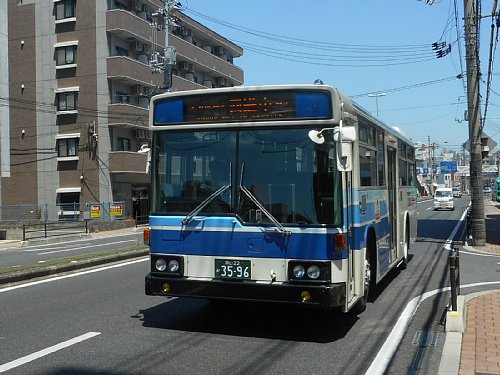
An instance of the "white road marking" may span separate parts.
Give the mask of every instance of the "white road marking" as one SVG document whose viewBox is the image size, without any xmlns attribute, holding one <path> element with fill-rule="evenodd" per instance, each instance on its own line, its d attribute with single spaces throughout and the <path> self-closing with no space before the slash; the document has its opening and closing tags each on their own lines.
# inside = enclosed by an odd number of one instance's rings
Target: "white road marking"
<svg viewBox="0 0 500 375">
<path fill-rule="evenodd" d="M 455 226 L 452 232 L 446 242 L 444 248 L 447 250 L 451 250 L 451 246 L 453 242 L 453 238 L 454 238 L 458 230 L 461 225 L 467 214 L 467 210 L 465 210 L 462 214 L 461 218 L 460 219 Z"/>
<path fill-rule="evenodd" d="M 412 299 L 406 306 L 392 330 L 365 374 L 366 375 L 380 375 L 384 374 L 409 325 L 419 306 L 424 300 L 437 294 L 448 291 L 452 288 L 446 287 L 427 292 Z M 482 282 L 464 285 L 460 285 L 460 289 L 472 288 L 480 286 L 500 284 L 500 281 L 493 281 L 491 282 Z"/>
<path fill-rule="evenodd" d="M 401 314 L 399 318 L 386 340 L 375 357 L 365 375 L 374 375 L 383 374 L 386 370 L 409 325 L 419 306 L 424 300 L 437 294 L 451 290 L 450 286 L 427 292 L 412 299 L 407 305 Z M 444 249 L 451 250 L 452 239 L 453 239 L 467 213 L 466 209 L 445 244 Z M 478 286 L 500 284 L 500 281 L 494 281 L 492 282 L 486 282 L 463 285 L 459 285 L 461 289 L 469 288 Z"/>
<path fill-rule="evenodd" d="M 44 255 L 56 253 L 73 251 L 88 248 L 96 248 L 98 247 L 111 245 L 124 243 L 131 242 L 136 242 L 135 238 L 130 240 L 120 241 L 109 243 L 92 245 L 88 246 L 83 246 L 71 248 L 56 250 L 40 252 L 36 255 Z M 36 250 L 39 251 L 41 250 Z"/>
<path fill-rule="evenodd" d="M 460 250 L 460 254 L 467 254 L 477 256 L 488 257 L 492 257 L 496 258 L 500 257 L 500 254 L 494 254 L 477 252 L 473 252 L 464 250 Z M 498 264 L 500 264 L 499 262 Z"/>
<path fill-rule="evenodd" d="M 76 344 L 94 337 L 100 335 L 100 332 L 90 332 L 47 348 L 28 355 L 7 363 L 0 365 L 0 373 L 7 371 L 25 364 L 37 359 L 43 357 L 60 350 Z"/>
<path fill-rule="evenodd" d="M 134 260 L 125 262 L 92 269 L 84 271 L 63 275 L 41 280 L 31 282 L 12 286 L 0 289 L 0 293 L 7 292 L 13 290 L 29 287 L 41 284 L 48 283 L 59 280 L 76 277 L 89 274 L 103 271 L 115 268 L 123 267 L 129 265 L 137 263 L 149 261 L 149 256 L 145 256 Z"/>
</svg>

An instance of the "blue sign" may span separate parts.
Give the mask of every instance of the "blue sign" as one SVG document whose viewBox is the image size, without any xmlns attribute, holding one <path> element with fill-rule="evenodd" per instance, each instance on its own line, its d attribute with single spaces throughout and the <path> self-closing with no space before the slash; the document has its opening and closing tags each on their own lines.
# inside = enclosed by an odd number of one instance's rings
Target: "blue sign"
<svg viewBox="0 0 500 375">
<path fill-rule="evenodd" d="M 458 172 L 457 165 L 456 161 L 447 161 L 443 162 L 440 162 L 441 174 L 449 174 L 456 173 Z"/>
<path fill-rule="evenodd" d="M 423 173 L 425 174 L 429 174 L 429 169 L 427 168 L 423 168 Z"/>
<path fill-rule="evenodd" d="M 419 174 L 417 175 L 422 174 L 422 172 L 420 168 L 416 168 L 416 174 Z"/>
</svg>

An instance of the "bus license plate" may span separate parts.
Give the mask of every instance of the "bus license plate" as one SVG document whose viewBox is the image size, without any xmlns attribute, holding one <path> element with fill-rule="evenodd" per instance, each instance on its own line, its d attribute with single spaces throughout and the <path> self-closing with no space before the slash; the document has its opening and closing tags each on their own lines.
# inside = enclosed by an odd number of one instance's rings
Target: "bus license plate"
<svg viewBox="0 0 500 375">
<path fill-rule="evenodd" d="M 215 278 L 222 278 L 244 280 L 251 279 L 251 260 L 220 259 L 215 259 Z"/>
</svg>

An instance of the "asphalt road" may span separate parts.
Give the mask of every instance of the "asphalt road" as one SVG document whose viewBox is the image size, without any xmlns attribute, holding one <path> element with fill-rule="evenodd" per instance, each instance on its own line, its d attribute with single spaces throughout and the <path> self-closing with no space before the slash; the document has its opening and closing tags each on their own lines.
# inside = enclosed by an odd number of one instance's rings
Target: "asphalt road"
<svg viewBox="0 0 500 375">
<path fill-rule="evenodd" d="M 448 252 L 444 246 L 469 201 L 466 197 L 456 201 L 458 208 L 451 212 L 436 212 L 427 210 L 431 202 L 419 203 L 420 217 L 418 239 L 410 248 L 411 259 L 406 271 L 396 271 L 378 288 L 376 297 L 359 317 L 287 306 L 240 303 L 218 303 L 192 299 L 168 299 L 144 296 L 144 278 L 149 266 L 146 257 L 102 268 L 98 268 L 0 289 L 0 373 L 4 370 L 9 374 L 281 374 L 364 374 L 378 363 L 388 363 L 387 374 L 436 374 L 445 337 L 444 328 L 439 322 L 441 314 L 449 299 L 449 292 L 439 292 L 440 288 L 448 286 L 447 260 Z M 462 284 L 498 279 L 497 267 L 490 259 L 470 254 L 462 254 Z M 466 292 L 485 288 L 477 285 Z"/>
<path fill-rule="evenodd" d="M 57 259 L 73 256 L 78 256 L 90 253 L 101 252 L 116 249 L 131 247 L 142 243 L 142 231 L 134 232 L 131 227 L 130 231 L 121 233 L 115 233 L 111 235 L 92 235 L 92 237 L 78 239 L 74 238 L 70 240 L 63 241 L 56 243 L 41 243 L 28 246 L 18 247 L 16 243 L 12 243 L 12 247 L 0 248 L 0 269 L 12 268 L 14 270 L 18 267 L 23 265 L 38 264 Z"/>
</svg>

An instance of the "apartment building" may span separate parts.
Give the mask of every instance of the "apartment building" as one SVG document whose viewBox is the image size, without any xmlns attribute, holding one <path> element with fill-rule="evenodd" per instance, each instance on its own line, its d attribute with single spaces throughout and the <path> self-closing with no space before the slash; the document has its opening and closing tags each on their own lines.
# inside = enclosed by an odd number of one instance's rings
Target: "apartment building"
<svg viewBox="0 0 500 375">
<path fill-rule="evenodd" d="M 84 204 L 91 202 L 125 201 L 126 212 L 132 214 L 135 199 L 148 196 L 149 176 L 146 172 L 147 153 L 143 152 L 148 143 L 148 106 L 150 97 L 163 91 L 164 73 L 150 64 L 163 58 L 166 38 L 165 25 L 161 15 L 165 5 L 161 0 L 7 0 L 0 8 L 0 37 L 8 42 L 8 50 L 0 52 L 0 68 L 6 65 L 8 69 L 0 69 L 4 83 L 0 87 L 1 205 L 46 205 L 51 211 L 49 219 L 79 214 Z M 243 71 L 233 63 L 244 51 L 238 46 L 179 11 L 174 11 L 175 22 L 170 29 L 167 44 L 176 48 L 176 63 L 172 70 L 171 91 L 243 85 Z M 73 210 L 61 209 L 65 204 L 76 203 Z"/>
</svg>

